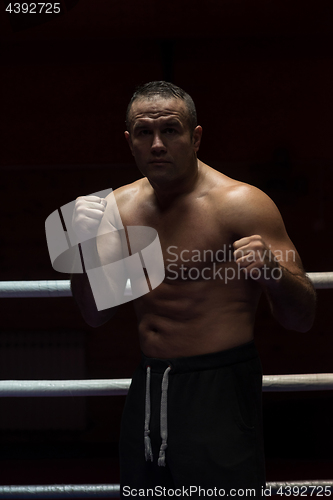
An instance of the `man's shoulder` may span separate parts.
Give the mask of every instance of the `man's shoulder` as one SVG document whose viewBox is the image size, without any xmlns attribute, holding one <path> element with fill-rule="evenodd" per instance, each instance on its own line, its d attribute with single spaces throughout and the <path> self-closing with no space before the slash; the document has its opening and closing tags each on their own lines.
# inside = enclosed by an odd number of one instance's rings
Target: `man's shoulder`
<svg viewBox="0 0 333 500">
<path fill-rule="evenodd" d="M 134 200 L 141 195 L 142 190 L 147 181 L 146 178 L 143 178 L 128 184 L 120 187 L 114 190 L 109 196 L 114 195 L 116 201 L 119 206 L 123 206 L 129 202 Z"/>
<path fill-rule="evenodd" d="M 212 187 L 211 192 L 214 198 L 228 204 L 241 207 L 245 205 L 249 206 L 261 205 L 265 204 L 274 205 L 274 202 L 263 191 L 252 185 L 232 178 L 208 166 L 209 178 Z"/>
<path fill-rule="evenodd" d="M 278 209 L 272 199 L 262 191 L 256 187 L 247 183 L 236 180 L 212 169 L 211 175 L 211 179 L 213 187 L 210 192 L 211 199 L 215 209 L 221 219 L 225 220 L 227 218 L 230 222 L 234 221 L 248 223 L 254 220 L 267 219 L 273 222 L 281 217 Z"/>
<path fill-rule="evenodd" d="M 209 172 L 209 179 L 211 186 L 210 192 L 214 200 L 225 207 L 225 205 L 230 205 L 234 208 L 238 207 L 240 208 L 246 205 L 249 208 L 253 206 L 265 204 L 273 204 L 272 200 L 262 191 L 256 187 L 247 183 L 231 178 L 216 170 L 209 167 L 208 174 Z"/>
</svg>

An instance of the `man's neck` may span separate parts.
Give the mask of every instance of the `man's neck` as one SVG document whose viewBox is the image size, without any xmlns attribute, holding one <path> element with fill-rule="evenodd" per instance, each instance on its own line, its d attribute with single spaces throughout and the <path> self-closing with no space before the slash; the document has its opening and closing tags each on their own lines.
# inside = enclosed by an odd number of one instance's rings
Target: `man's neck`
<svg viewBox="0 0 333 500">
<path fill-rule="evenodd" d="M 196 164 L 189 175 L 180 179 L 176 179 L 175 181 L 168 182 L 164 182 L 160 184 L 154 183 L 148 180 L 154 191 L 155 196 L 157 200 L 158 205 L 163 209 L 168 208 L 175 200 L 180 198 L 194 191 L 200 182 L 202 175 L 202 168 L 200 160 L 196 160 Z"/>
</svg>

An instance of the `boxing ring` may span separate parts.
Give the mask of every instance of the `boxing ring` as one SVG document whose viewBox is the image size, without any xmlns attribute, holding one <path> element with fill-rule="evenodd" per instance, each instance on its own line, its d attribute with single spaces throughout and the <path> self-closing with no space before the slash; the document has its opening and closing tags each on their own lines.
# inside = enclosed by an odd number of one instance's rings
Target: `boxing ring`
<svg viewBox="0 0 333 500">
<path fill-rule="evenodd" d="M 0 381 L 0 397 L 61 397 L 126 395 L 132 379 L 94 380 L 15 380 L 11 381 L 5 380 Z M 110 484 L 94 485 L 84 484 L 82 485 L 44 485 L 0 486 L 0 498 L 13 498 L 17 499 L 32 498 L 118 498 L 120 493 L 120 486 L 116 484 Z M 267 375 L 263 376 L 263 392 L 333 390 L 333 373 L 321 373 L 317 374 Z M 69 279 L 60 281 L 14 281 L 0 282 L 0 298 L 49 297 L 71 297 L 70 283 Z M 333 479 L 331 480 L 280 482 L 267 482 L 267 487 L 274 496 L 281 488 L 294 493 L 282 496 L 299 496 L 301 491 L 305 491 L 312 496 L 316 496 L 315 492 L 321 488 L 321 496 L 333 496 Z M 307 274 L 316 289 L 324 289 L 333 288 L 333 272 Z M 130 293 L 128 287 L 126 293 Z"/>
</svg>

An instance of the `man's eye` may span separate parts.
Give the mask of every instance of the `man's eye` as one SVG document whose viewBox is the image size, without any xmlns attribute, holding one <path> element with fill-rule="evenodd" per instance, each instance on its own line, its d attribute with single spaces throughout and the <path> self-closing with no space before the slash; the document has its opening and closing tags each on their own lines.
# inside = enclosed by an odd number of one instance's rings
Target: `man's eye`
<svg viewBox="0 0 333 500">
<path fill-rule="evenodd" d="M 165 129 L 165 132 L 168 134 L 172 134 L 176 133 L 176 130 L 173 128 L 169 128 Z"/>
<path fill-rule="evenodd" d="M 151 132 L 147 129 L 144 129 L 140 131 L 140 135 L 147 135 Z"/>
</svg>

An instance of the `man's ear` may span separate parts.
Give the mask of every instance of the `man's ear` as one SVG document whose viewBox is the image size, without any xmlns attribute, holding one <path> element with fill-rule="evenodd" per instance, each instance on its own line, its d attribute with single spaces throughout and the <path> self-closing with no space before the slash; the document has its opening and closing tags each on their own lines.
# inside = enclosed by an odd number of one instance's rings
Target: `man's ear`
<svg viewBox="0 0 333 500">
<path fill-rule="evenodd" d="M 134 156 L 133 152 L 133 148 L 130 134 L 128 131 L 125 131 L 124 134 L 125 134 L 125 138 L 129 146 L 133 156 Z"/>
<path fill-rule="evenodd" d="M 202 128 L 201 126 L 197 126 L 194 130 L 192 136 L 192 141 L 195 153 L 196 152 L 199 150 L 202 136 Z"/>
</svg>

